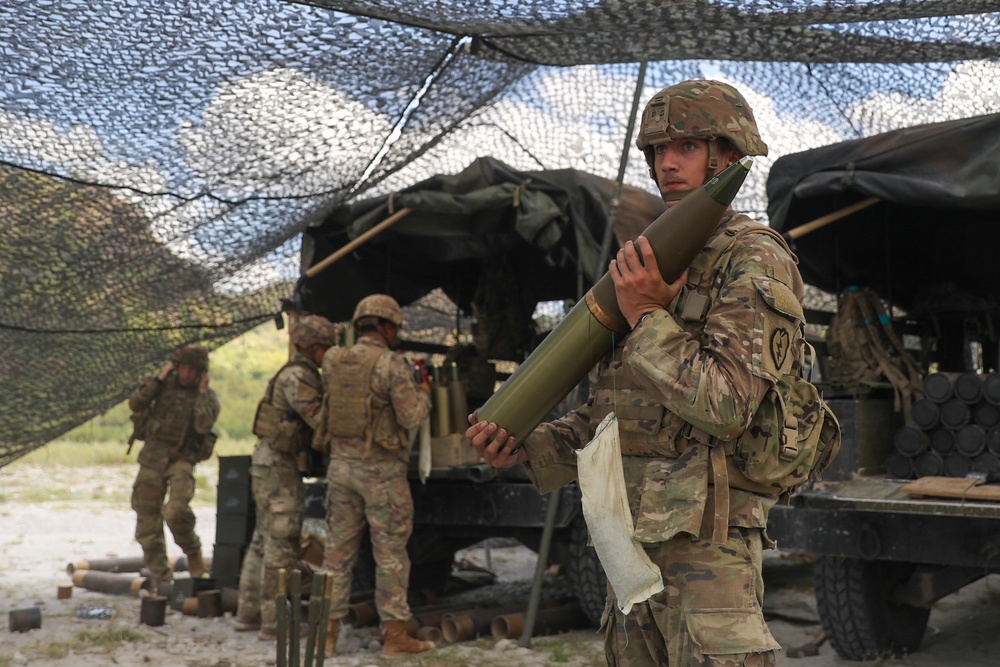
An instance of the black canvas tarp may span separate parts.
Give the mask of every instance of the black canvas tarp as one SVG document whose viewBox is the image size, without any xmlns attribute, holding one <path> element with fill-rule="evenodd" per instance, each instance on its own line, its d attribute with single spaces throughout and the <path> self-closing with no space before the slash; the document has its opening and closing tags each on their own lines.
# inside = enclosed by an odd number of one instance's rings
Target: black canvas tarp
<svg viewBox="0 0 1000 667">
<path fill-rule="evenodd" d="M 537 302 L 577 298 L 580 289 L 587 290 L 607 269 L 598 260 L 602 239 L 609 222 L 614 182 L 579 170 L 519 171 L 493 158 L 479 158 L 459 174 L 434 176 L 394 194 L 367 199 L 320 213 L 307 230 L 304 245 L 304 269 L 314 266 L 400 209 L 411 208 L 413 212 L 316 275 L 301 281 L 296 292 L 299 307 L 337 321 L 349 320 L 356 302 L 370 293 L 389 293 L 405 306 L 440 288 L 465 314 L 471 314 L 474 299 L 484 300 L 483 289 L 503 292 L 507 302 L 515 301 L 520 320 L 531 314 Z M 657 196 L 630 186 L 623 187 L 610 249 L 617 250 L 620 239 L 633 238 L 666 208 Z M 502 282 L 487 286 L 482 284 L 484 269 L 506 276 Z"/>
<path fill-rule="evenodd" d="M 1000 273 L 996 257 L 1000 247 L 1000 113 L 945 122 L 926 124 L 783 156 L 771 168 L 767 185 L 769 224 L 784 233 L 870 197 L 881 201 L 798 238 L 794 243 L 805 282 L 835 293 L 853 285 L 873 287 L 893 304 L 906 308 L 919 307 L 926 295 L 945 291 L 975 295 L 989 301 L 1000 301 Z"/>
</svg>

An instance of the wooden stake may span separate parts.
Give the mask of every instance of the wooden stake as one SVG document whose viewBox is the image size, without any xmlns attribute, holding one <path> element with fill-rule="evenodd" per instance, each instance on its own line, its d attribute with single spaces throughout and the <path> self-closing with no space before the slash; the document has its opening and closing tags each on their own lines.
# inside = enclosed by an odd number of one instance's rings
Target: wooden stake
<svg viewBox="0 0 1000 667">
<path fill-rule="evenodd" d="M 796 227 L 785 233 L 785 236 L 794 240 L 825 226 L 833 222 L 882 201 L 878 198 L 872 197 L 853 204 L 804 224 Z"/>
<path fill-rule="evenodd" d="M 306 277 L 311 278 L 324 270 L 329 266 L 339 260 L 345 255 L 405 217 L 411 213 L 413 209 L 407 208 L 402 208 L 346 245 L 324 259 L 319 263 L 309 268 L 306 272 Z"/>
</svg>

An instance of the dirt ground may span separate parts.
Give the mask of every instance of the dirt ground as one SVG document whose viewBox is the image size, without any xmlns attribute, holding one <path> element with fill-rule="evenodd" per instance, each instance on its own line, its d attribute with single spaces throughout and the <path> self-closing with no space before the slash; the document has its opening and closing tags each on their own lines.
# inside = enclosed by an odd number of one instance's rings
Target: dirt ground
<svg viewBox="0 0 1000 667">
<path fill-rule="evenodd" d="M 123 667 L 268 667 L 276 663 L 275 644 L 257 640 L 255 633 L 235 633 L 230 617 L 203 619 L 169 609 L 163 627 L 139 625 L 140 601 L 135 597 L 107 595 L 75 588 L 71 599 L 57 600 L 58 585 L 72 582 L 66 566 L 78 560 L 142 555 L 132 536 L 134 517 L 126 502 L 103 500 L 44 502 L 18 502 L 12 490 L 24 472 L 8 467 L 0 470 L 0 613 L 38 606 L 42 628 L 19 633 L 0 627 L 0 666 L 64 667 L 117 665 Z M 346 629 L 336 657 L 325 661 L 325 665 L 362 667 L 401 663 L 434 667 L 494 665 L 508 667 L 560 664 L 583 667 L 604 665 L 601 641 L 594 627 L 532 640 L 530 648 L 521 648 L 516 641 L 487 638 L 441 646 L 427 656 L 401 661 L 382 660 L 375 629 Z M 869 664 L 926 667 L 1000 665 L 1000 576 L 992 575 L 939 602 L 933 608 L 922 651 L 906 658 L 877 661 Z M 779 667 L 824 667 L 857 664 L 841 660 L 826 641 L 820 644 L 816 655 L 794 659 L 789 654 L 821 635 L 808 565 L 796 556 L 774 552 L 765 564 L 766 599 L 765 610 L 771 631 L 786 650 L 778 656 Z M 496 597 L 528 593 L 536 561 L 534 553 L 520 546 L 492 547 L 489 555 L 496 578 L 495 590 L 483 589 L 478 594 Z M 132 471 L 93 470 L 71 475 L 84 489 L 123 484 L 128 488 Z M 198 507 L 198 530 L 210 556 L 215 528 L 215 507 Z M 79 618 L 77 610 L 114 610 L 115 616 L 109 620 Z M 479 546 L 456 555 L 485 566 L 487 553 Z M 560 586 L 558 579 L 546 582 L 546 586 Z M 170 555 L 181 555 L 173 544 Z"/>
</svg>

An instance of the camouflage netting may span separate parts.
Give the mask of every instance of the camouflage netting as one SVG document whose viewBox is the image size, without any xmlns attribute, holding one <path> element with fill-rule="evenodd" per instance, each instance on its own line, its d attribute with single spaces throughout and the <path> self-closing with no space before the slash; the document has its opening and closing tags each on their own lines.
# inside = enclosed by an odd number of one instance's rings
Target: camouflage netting
<svg viewBox="0 0 1000 667">
<path fill-rule="evenodd" d="M 766 220 L 764 186 L 769 165 L 782 154 L 918 123 L 997 111 L 1000 73 L 1000 20 L 995 0 L 886 1 L 876 0 L 631 0 L 399 0 L 377 3 L 280 1 L 7 0 L 0 8 L 0 348 L 0 467 L 116 404 L 179 343 L 198 340 L 213 348 L 275 315 L 298 277 L 299 238 L 309 214 L 320 206 L 393 191 L 436 173 L 455 173 L 483 154 L 520 169 L 576 168 L 609 178 L 616 176 L 641 60 L 648 61 L 642 98 L 680 79 L 705 76 L 727 80 L 745 92 L 772 153 L 758 162 L 736 205 Z M 633 148 L 624 181 L 650 190 L 645 161 Z"/>
</svg>

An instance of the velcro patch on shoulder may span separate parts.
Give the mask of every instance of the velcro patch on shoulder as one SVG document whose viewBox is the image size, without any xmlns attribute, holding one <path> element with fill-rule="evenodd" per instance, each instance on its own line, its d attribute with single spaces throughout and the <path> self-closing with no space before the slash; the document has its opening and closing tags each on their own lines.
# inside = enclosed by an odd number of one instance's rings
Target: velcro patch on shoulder
<svg viewBox="0 0 1000 667">
<path fill-rule="evenodd" d="M 790 287 L 779 281 L 754 276 L 753 282 L 758 292 L 770 308 L 794 320 L 801 322 L 805 321 L 803 306 Z"/>
</svg>

